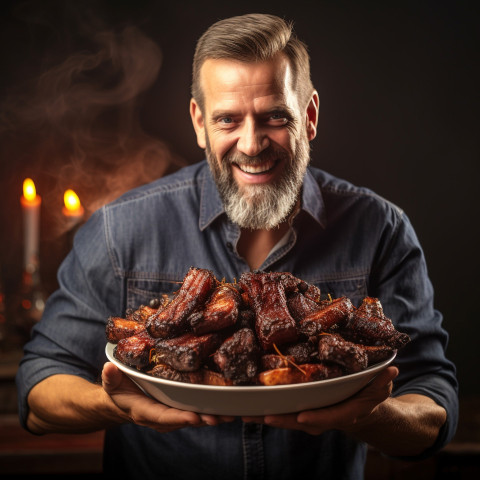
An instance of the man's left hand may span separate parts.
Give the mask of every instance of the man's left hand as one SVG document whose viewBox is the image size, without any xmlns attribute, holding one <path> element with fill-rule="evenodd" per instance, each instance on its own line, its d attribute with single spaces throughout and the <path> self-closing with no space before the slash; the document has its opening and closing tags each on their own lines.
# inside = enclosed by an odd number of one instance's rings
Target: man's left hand
<svg viewBox="0 0 480 480">
<path fill-rule="evenodd" d="M 327 407 L 298 413 L 278 415 L 270 415 L 263 417 L 243 417 L 243 421 L 247 422 L 262 423 L 266 425 L 282 428 L 300 430 L 313 435 L 318 435 L 328 430 L 335 429 L 346 431 L 353 431 L 371 415 L 377 407 L 390 396 L 392 389 L 392 381 L 398 374 L 398 369 L 394 367 L 388 367 L 377 375 L 368 385 L 355 395 L 340 403 Z"/>
</svg>

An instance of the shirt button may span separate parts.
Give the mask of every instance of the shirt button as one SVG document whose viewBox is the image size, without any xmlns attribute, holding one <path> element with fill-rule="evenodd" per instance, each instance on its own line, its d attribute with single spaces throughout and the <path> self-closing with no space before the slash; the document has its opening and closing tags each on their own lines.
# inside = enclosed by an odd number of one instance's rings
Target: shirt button
<svg viewBox="0 0 480 480">
<path fill-rule="evenodd" d="M 233 250 L 233 246 L 231 242 L 227 242 L 226 245 L 228 249 L 228 250 L 232 251 Z"/>
</svg>

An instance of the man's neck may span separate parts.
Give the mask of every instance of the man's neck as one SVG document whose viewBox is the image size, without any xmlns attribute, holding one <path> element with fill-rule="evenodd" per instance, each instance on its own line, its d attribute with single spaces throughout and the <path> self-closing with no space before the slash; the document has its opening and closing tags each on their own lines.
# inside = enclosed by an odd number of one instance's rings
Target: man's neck
<svg viewBox="0 0 480 480">
<path fill-rule="evenodd" d="M 246 261 L 252 271 L 258 269 L 262 265 L 269 254 L 274 247 L 283 237 L 288 231 L 290 227 L 290 223 L 288 221 L 282 223 L 276 228 L 269 230 L 254 230 L 242 229 L 240 238 L 237 245 L 237 251 Z"/>
</svg>

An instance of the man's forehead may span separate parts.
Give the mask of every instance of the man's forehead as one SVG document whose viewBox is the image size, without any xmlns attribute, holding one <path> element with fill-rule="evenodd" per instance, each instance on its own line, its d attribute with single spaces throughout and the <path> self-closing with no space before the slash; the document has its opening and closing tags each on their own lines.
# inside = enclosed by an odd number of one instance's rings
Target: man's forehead
<svg viewBox="0 0 480 480">
<path fill-rule="evenodd" d="M 208 59 L 202 67 L 201 76 L 202 90 L 206 99 L 215 99 L 233 102 L 240 98 L 261 100 L 284 103 L 292 100 L 293 91 L 292 86 L 292 73 L 287 57 L 280 55 L 270 60 L 262 62 L 243 62 L 227 59 Z"/>
</svg>

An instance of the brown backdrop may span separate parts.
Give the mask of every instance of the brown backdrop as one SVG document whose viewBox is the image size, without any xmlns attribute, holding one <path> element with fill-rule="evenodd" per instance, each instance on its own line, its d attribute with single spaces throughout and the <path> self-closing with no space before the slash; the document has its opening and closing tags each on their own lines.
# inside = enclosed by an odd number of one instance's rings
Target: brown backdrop
<svg viewBox="0 0 480 480">
<path fill-rule="evenodd" d="M 274 13 L 293 20 L 299 34 L 310 47 L 314 81 L 321 98 L 319 134 L 313 145 L 314 165 L 371 188 L 402 207 L 411 218 L 423 246 L 436 292 L 436 305 L 445 314 L 445 325 L 451 334 L 449 354 L 456 361 L 463 394 L 480 393 L 477 370 L 480 329 L 478 306 L 479 279 L 478 234 L 479 208 L 478 193 L 479 129 L 478 13 L 474 2 L 420 2 L 278 1 L 256 2 L 186 1 L 50 1 L 6 1 L 0 3 L 1 61 L 0 228 L 0 270 L 7 298 L 11 298 L 21 280 L 22 230 L 19 200 L 23 178 L 33 176 L 42 199 L 42 277 L 49 292 L 55 287 L 55 272 L 69 245 L 61 210 L 62 190 L 73 185 L 90 211 L 127 188 L 203 158 L 196 144 L 188 114 L 190 67 L 195 41 L 208 25 L 222 17 L 257 11 Z"/>
</svg>

